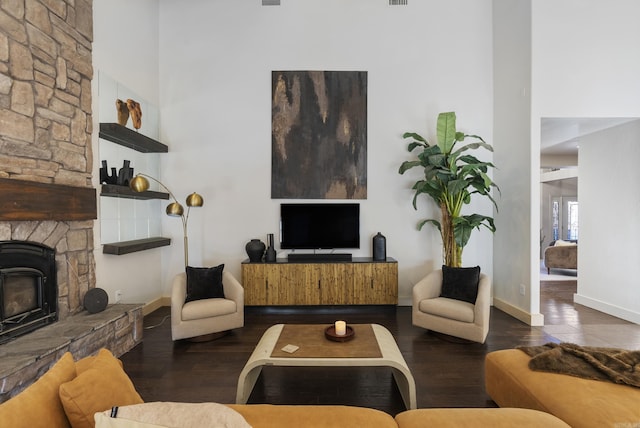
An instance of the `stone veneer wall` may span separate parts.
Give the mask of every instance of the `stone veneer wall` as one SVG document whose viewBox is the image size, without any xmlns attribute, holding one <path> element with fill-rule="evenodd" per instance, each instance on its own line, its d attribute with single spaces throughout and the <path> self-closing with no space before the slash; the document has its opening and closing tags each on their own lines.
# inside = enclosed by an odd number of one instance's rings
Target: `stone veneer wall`
<svg viewBox="0 0 640 428">
<path fill-rule="evenodd" d="M 91 141 L 92 125 L 91 111 L 92 50 L 93 27 L 92 0 L 1 0 L 0 5 L 0 177 L 81 187 L 92 187 L 91 179 L 93 162 Z M 56 249 L 59 295 L 58 300 L 60 320 L 81 310 L 83 297 L 88 289 L 95 287 L 95 261 L 93 255 L 93 221 L 13 221 L 0 223 L 0 240 L 27 240 L 42 243 Z"/>
</svg>

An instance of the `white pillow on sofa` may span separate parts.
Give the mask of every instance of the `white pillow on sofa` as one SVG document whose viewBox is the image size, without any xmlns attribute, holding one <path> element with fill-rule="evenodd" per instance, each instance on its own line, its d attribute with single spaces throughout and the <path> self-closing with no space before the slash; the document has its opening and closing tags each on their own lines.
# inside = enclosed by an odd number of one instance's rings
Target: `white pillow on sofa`
<svg viewBox="0 0 640 428">
<path fill-rule="evenodd" d="M 203 427 L 251 428 L 244 418 L 236 411 L 224 405 L 216 403 L 186 403 L 164 402 L 151 402 L 147 403 L 118 407 L 116 417 L 111 417 L 112 410 L 95 413 L 94 418 L 96 423 L 95 428 L 180 428 Z"/>
<path fill-rule="evenodd" d="M 578 244 L 574 242 L 572 242 L 561 240 L 556 240 L 554 246 L 575 246 Z"/>
</svg>

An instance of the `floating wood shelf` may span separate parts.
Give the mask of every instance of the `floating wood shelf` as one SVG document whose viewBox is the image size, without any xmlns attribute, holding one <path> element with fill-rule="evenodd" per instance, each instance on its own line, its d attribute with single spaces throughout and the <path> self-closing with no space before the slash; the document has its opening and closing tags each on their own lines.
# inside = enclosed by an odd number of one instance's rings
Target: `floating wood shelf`
<svg viewBox="0 0 640 428">
<path fill-rule="evenodd" d="M 139 199 L 143 200 L 152 199 L 169 199 L 169 194 L 164 192 L 150 191 L 140 192 L 136 192 L 126 186 L 103 184 L 101 190 L 101 196 L 134 199 Z"/>
<path fill-rule="evenodd" d="M 106 244 L 103 244 L 103 254 L 121 255 L 170 245 L 171 243 L 171 239 L 162 237 L 154 237 L 128 241 L 124 241 Z"/>
<path fill-rule="evenodd" d="M 168 146 L 117 123 L 100 123 L 99 137 L 115 143 L 143 153 L 164 153 L 168 152 Z"/>
</svg>

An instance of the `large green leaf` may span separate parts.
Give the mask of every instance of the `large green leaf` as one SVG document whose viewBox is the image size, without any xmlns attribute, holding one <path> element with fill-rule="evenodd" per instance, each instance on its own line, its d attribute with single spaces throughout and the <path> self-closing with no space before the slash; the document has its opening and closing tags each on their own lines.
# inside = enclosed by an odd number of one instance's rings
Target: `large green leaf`
<svg viewBox="0 0 640 428">
<path fill-rule="evenodd" d="M 422 165 L 420 161 L 406 161 L 401 164 L 401 165 L 399 169 L 399 174 L 404 174 L 407 170 L 416 166 L 422 166 Z"/>
<path fill-rule="evenodd" d="M 456 141 L 456 117 L 455 112 L 447 112 L 445 113 L 440 113 L 437 120 L 437 131 L 438 145 L 443 153 L 448 154 L 450 153 Z"/>
<path fill-rule="evenodd" d="M 423 143 L 414 141 L 408 145 L 407 151 L 411 152 L 417 147 L 425 147 L 425 145 Z"/>
<path fill-rule="evenodd" d="M 427 220 L 423 220 L 417 224 L 419 225 L 417 226 L 418 230 L 421 230 L 424 225 L 428 223 L 430 223 L 436 227 L 440 232 L 441 230 L 441 223 L 434 219 L 425 219 Z"/>
<path fill-rule="evenodd" d="M 456 244 L 463 248 L 466 246 L 470 237 L 471 233 L 474 228 L 478 229 L 482 226 L 493 232 L 496 230 L 493 218 L 477 214 L 470 215 L 462 216 L 453 219 L 454 229 Z"/>
<path fill-rule="evenodd" d="M 407 132 L 403 134 L 403 138 L 405 139 L 408 138 L 412 138 L 416 140 L 426 144 L 427 145 L 429 145 L 427 140 L 420 135 L 416 133 Z"/>
</svg>

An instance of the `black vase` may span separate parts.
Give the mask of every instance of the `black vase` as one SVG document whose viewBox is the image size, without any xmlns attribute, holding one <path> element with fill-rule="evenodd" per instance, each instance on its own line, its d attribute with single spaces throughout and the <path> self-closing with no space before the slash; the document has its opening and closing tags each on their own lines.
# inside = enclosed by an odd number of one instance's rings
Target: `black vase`
<svg viewBox="0 0 640 428">
<path fill-rule="evenodd" d="M 123 160 L 123 166 L 118 173 L 117 184 L 123 186 L 128 186 L 130 181 L 133 177 L 134 173 L 134 168 L 130 167 L 130 160 Z"/>
<path fill-rule="evenodd" d="M 386 239 L 379 231 L 373 238 L 373 261 L 386 261 Z"/>
<path fill-rule="evenodd" d="M 261 262 L 265 251 L 266 246 L 263 242 L 258 239 L 253 239 L 245 245 L 245 249 L 249 258 L 249 261 L 253 263 Z"/>
<path fill-rule="evenodd" d="M 268 234 L 268 247 L 265 254 L 265 262 L 276 262 L 276 252 L 274 246 L 274 235 L 272 234 Z"/>
</svg>

